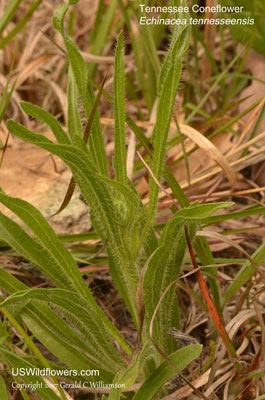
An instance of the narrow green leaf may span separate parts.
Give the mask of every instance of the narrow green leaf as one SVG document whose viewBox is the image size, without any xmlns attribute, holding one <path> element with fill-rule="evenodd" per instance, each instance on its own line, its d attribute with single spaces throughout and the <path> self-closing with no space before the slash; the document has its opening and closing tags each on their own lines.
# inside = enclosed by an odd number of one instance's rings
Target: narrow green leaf
<svg viewBox="0 0 265 400">
<path fill-rule="evenodd" d="M 236 275 L 233 282 L 226 291 L 224 296 L 223 303 L 223 307 L 232 296 L 237 293 L 242 286 L 249 280 L 250 280 L 255 273 L 256 271 L 254 267 L 250 262 L 251 261 L 247 260 Z M 263 243 L 253 254 L 252 256 L 251 256 L 257 266 L 259 266 L 264 262 L 265 258 L 265 243 Z"/>
<path fill-rule="evenodd" d="M 89 118 L 89 114 L 90 110 L 87 93 L 88 77 L 87 66 L 76 45 L 72 39 L 67 35 L 65 34 L 63 35 L 65 44 L 69 58 L 70 63 L 78 90 L 81 97 L 82 102 L 85 112 L 87 118 Z"/>
<path fill-rule="evenodd" d="M 67 91 L 68 99 L 68 130 L 69 136 L 72 142 L 75 135 L 79 135 L 81 138 L 83 135 L 83 130 L 79 111 L 78 102 L 78 91 L 71 66 L 69 66 L 68 73 L 68 93 Z"/>
<path fill-rule="evenodd" d="M 0 202 L 3 204 L 16 214 L 32 231 L 38 239 L 39 243 L 43 246 L 43 250 L 45 249 L 51 264 L 56 265 L 54 276 L 56 276 L 56 269 L 58 274 L 57 283 L 64 276 L 63 282 L 68 282 L 68 284 L 63 287 L 69 286 L 76 289 L 80 294 L 92 301 L 93 298 L 81 276 L 77 266 L 71 255 L 64 247 L 57 237 L 56 234 L 42 215 L 34 206 L 20 199 L 10 197 L 0 191 Z M 41 253 L 41 247 L 36 241 L 36 251 L 39 246 L 39 250 Z M 9 223 L 9 226 L 15 228 L 15 225 Z M 46 272 L 51 266 L 46 266 Z"/>
<path fill-rule="evenodd" d="M 22 108 L 28 115 L 32 117 L 40 120 L 47 124 L 51 129 L 58 143 L 65 144 L 70 144 L 70 141 L 61 126 L 57 119 L 40 107 L 32 104 L 28 102 L 23 101 L 20 104 Z"/>
<path fill-rule="evenodd" d="M 33 0 L 28 10 L 24 15 L 22 19 L 21 19 L 16 23 L 14 28 L 0 41 L 0 49 L 4 48 L 16 35 L 17 33 L 21 31 L 24 26 L 25 26 L 39 6 L 41 4 L 42 0 Z"/>
<path fill-rule="evenodd" d="M 127 181 L 126 159 L 125 124 L 125 83 L 124 60 L 124 52 L 123 33 L 121 32 L 118 37 L 116 50 L 115 54 L 114 77 L 114 105 L 115 127 L 115 156 L 114 163 L 117 180 L 122 183 L 126 185 Z"/>
<path fill-rule="evenodd" d="M 147 318 L 145 322 L 149 323 L 159 300 L 170 283 L 177 279 L 179 276 L 185 253 L 186 245 L 186 240 L 184 230 L 184 224 L 188 222 L 192 235 L 194 235 L 197 227 L 197 221 L 202 220 L 220 208 L 229 206 L 233 203 L 227 203 L 199 204 L 196 202 L 187 208 L 183 208 L 177 212 L 166 225 L 159 240 L 158 248 L 151 258 L 148 264 L 144 279 L 145 306 Z M 172 326 L 179 327 L 178 303 L 173 286 L 167 294 L 159 308 L 154 325 L 154 336 L 156 341 L 166 353 L 174 351 L 176 343 L 167 339 L 164 333 Z"/>
<path fill-rule="evenodd" d="M 91 130 L 91 134 L 89 136 L 89 147 L 91 155 L 99 172 L 104 176 L 108 176 L 108 171 L 107 158 L 104 145 L 103 138 L 101 131 L 100 121 L 99 114 L 98 110 L 96 108 Z M 96 102 L 92 86 L 90 82 L 88 82 L 87 91 L 89 102 L 92 105 L 96 104 Z M 103 88 L 104 80 L 99 89 L 97 97 L 99 101 L 99 99 L 104 90 Z"/>
<path fill-rule="evenodd" d="M 23 140 L 27 141 L 31 140 L 29 141 L 33 144 L 36 144 L 40 142 L 40 141 L 44 143 L 54 143 L 51 141 L 43 135 L 41 134 L 37 134 L 14 121 L 12 120 L 7 121 L 8 130 L 16 136 L 23 137 Z M 28 138 L 28 140 L 25 139 Z"/>
<path fill-rule="evenodd" d="M 101 55 L 104 48 L 107 42 L 107 37 L 110 32 L 111 26 L 115 13 L 118 4 L 118 0 L 113 0 L 107 5 L 105 13 L 101 20 L 100 25 L 100 30 L 99 28 L 93 42 L 91 50 L 91 53 L 95 55 Z M 96 71 L 97 67 L 94 63 L 89 63 L 88 68 L 89 77 L 93 78 Z"/>
<path fill-rule="evenodd" d="M 64 31 L 64 25 L 63 27 L 64 19 L 65 15 L 68 10 L 69 6 L 69 4 L 63 4 L 56 8 L 56 9 L 53 14 L 53 22 L 54 28 L 60 32 L 62 35 Z"/>
<path fill-rule="evenodd" d="M 18 309 L 14 315 L 22 319 L 25 324 L 38 340 L 61 361 L 70 368 L 79 370 L 88 368 L 95 369 L 100 369 L 102 376 L 107 379 L 112 379 L 113 369 L 113 364 L 108 372 L 104 363 L 102 365 L 89 356 L 90 349 L 85 340 L 72 329 L 67 324 L 64 319 L 60 318 L 50 307 L 43 302 L 27 303 L 27 304 Z M 25 291 L 29 288 L 5 270 L 0 269 L 0 285 L 6 292 L 12 295 L 19 291 Z"/>
<path fill-rule="evenodd" d="M 182 62 L 182 53 L 186 48 L 186 44 L 184 45 L 180 44 L 182 40 L 187 41 L 189 36 L 185 34 L 186 27 L 180 36 L 174 39 L 173 45 L 171 47 L 162 67 L 158 85 L 160 88 L 159 99 L 157 109 L 157 115 L 152 140 L 154 150 L 151 168 L 154 175 L 159 182 L 161 180 L 164 168 L 164 160 L 166 152 L 167 139 L 175 100 L 176 96 L 181 72 Z M 142 235 L 142 241 L 153 223 L 155 218 L 158 198 L 159 188 L 155 180 L 151 178 L 149 193 L 149 214 L 147 222 Z"/>
<path fill-rule="evenodd" d="M 170 283 L 179 277 L 181 267 L 185 253 L 186 247 L 185 237 L 183 228 L 184 224 L 184 220 L 176 219 L 167 224 L 159 241 L 157 251 L 155 251 L 148 265 L 144 278 L 144 282 L 143 286 L 144 290 L 146 316 L 145 323 L 149 325 L 156 306 L 162 295 Z M 163 350 L 164 352 L 169 353 L 173 352 L 177 347 L 176 341 L 169 341 L 165 333 L 172 326 L 179 328 L 180 324 L 179 319 L 179 313 L 178 302 L 175 293 L 175 289 L 173 286 L 169 291 L 161 304 L 156 316 L 153 329 L 154 335 L 154 339 Z"/>
<path fill-rule="evenodd" d="M 1 375 L 0 378 L 0 396 L 1 400 L 8 400 L 8 395 L 6 386 L 4 381 Z"/>
<path fill-rule="evenodd" d="M 8 129 L 15 135 L 26 141 L 37 144 L 41 147 L 57 155 L 68 164 L 72 171 L 73 175 L 90 207 L 94 226 L 99 233 L 104 243 L 107 243 L 107 249 L 110 261 L 110 271 L 114 281 L 129 309 L 133 317 L 137 325 L 137 318 L 135 297 L 137 288 L 138 274 L 138 268 L 128 259 L 128 255 L 119 226 L 119 218 L 115 211 L 110 193 L 106 184 L 96 170 L 89 157 L 88 150 L 81 138 L 76 136 L 75 142 L 76 146 L 54 144 L 42 135 L 37 136 L 12 120 L 8 121 Z M 40 138 L 38 142 L 36 136 Z"/>
<path fill-rule="evenodd" d="M 242 218 L 253 215 L 257 215 L 265 213 L 265 206 L 264 202 L 262 206 L 262 204 L 256 204 L 252 206 L 248 207 L 246 207 L 238 211 L 234 211 L 232 212 L 214 216 L 212 216 L 203 221 L 203 226 L 207 226 L 218 223 L 218 222 L 225 221 L 231 219 Z"/>
<path fill-rule="evenodd" d="M 153 145 L 154 149 L 153 158 L 151 169 L 157 180 L 160 182 L 162 176 L 166 149 L 167 138 L 174 104 L 177 91 L 177 88 L 181 72 L 181 60 L 178 56 L 168 71 L 158 105 L 156 122 L 154 130 Z M 151 178 L 149 194 L 149 208 L 150 222 L 154 220 L 158 196 L 159 188 L 156 182 Z"/>
<path fill-rule="evenodd" d="M 134 361 L 133 362 L 124 372 L 120 373 L 120 372 L 115 375 L 113 382 L 113 384 L 124 384 L 126 389 L 127 388 L 134 384 L 138 376 L 139 372 L 139 365 L 140 357 L 136 356 Z M 111 389 L 110 394 L 108 398 L 108 400 L 119 400 L 120 398 L 120 394 L 121 390 L 118 388 L 115 388 Z"/>
<path fill-rule="evenodd" d="M 5 241 L 13 248 L 24 257 L 32 262 L 50 279 L 58 286 L 69 288 L 71 287 L 71 284 L 66 276 L 58 269 L 58 265 L 51 261 L 49 255 L 34 239 L 27 235 L 21 227 L 13 221 L 7 217 L 0 213 L 0 238 Z M 47 269 L 47 260 L 49 260 L 49 265 Z"/>
<path fill-rule="evenodd" d="M 166 362 L 163 362 L 154 372 L 149 378 L 147 378 L 133 398 L 133 400 L 143 400 L 141 399 L 149 400 L 153 399 L 153 397 L 162 386 L 173 377 L 176 375 L 176 371 Z M 179 370 L 183 370 L 190 362 L 199 356 L 202 350 L 202 345 L 191 345 L 183 348 L 170 355 L 169 358 L 176 366 Z"/>
<path fill-rule="evenodd" d="M 84 299 L 77 294 L 68 290 L 58 289 L 32 289 L 15 293 L 0 303 L 0 307 L 19 302 L 26 303 L 27 300 L 39 300 L 49 304 L 53 304 L 59 307 L 65 316 L 71 323 L 82 336 L 83 334 L 83 340 L 86 341 L 89 352 L 94 358 L 110 369 L 116 365 L 116 368 L 122 366 L 123 364 L 106 331 L 102 321 Z"/>
<path fill-rule="evenodd" d="M 8 24 L 11 20 L 16 12 L 22 0 L 10 0 L 7 4 L 0 19 L 0 35 Z"/>
</svg>

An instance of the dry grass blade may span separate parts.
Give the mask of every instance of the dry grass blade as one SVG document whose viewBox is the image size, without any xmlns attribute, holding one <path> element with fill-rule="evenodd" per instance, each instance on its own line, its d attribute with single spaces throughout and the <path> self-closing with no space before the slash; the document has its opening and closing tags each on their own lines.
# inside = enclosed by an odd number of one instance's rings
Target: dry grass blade
<svg viewBox="0 0 265 400">
<path fill-rule="evenodd" d="M 255 262 L 251 256 L 238 244 L 233 241 L 226 236 L 220 234 L 216 232 L 210 231 L 197 231 L 196 234 L 198 236 L 203 236 L 220 240 L 226 243 L 235 248 L 244 254 L 250 262 L 251 264 L 260 275 L 264 281 L 265 283 L 265 275 L 264 273 Z"/>
<path fill-rule="evenodd" d="M 8 145 L 8 141 L 10 136 L 10 133 L 8 133 L 4 146 L 2 150 L 2 154 L 0 160 L 0 169 L 3 163 L 5 153 Z"/>
<path fill-rule="evenodd" d="M 234 189 L 236 181 L 236 176 L 231 166 L 227 160 L 224 156 L 217 148 L 217 147 L 204 136 L 195 129 L 187 125 L 180 125 L 181 132 L 196 144 L 207 153 L 209 157 L 215 161 L 221 168 L 227 177 L 230 183 L 232 191 Z"/>
<path fill-rule="evenodd" d="M 145 161 L 139 152 L 138 151 L 136 152 L 138 156 L 149 172 L 152 177 L 156 183 L 157 185 L 161 190 L 172 202 L 173 203 L 178 206 L 178 204 L 176 200 L 172 197 L 160 183 L 157 179 L 149 166 Z"/>
<path fill-rule="evenodd" d="M 227 155 L 229 158 L 239 152 L 241 152 L 247 148 L 255 144 L 261 140 L 265 138 L 265 131 L 256 136 L 252 139 L 246 142 L 240 146 L 239 146 L 232 150 Z"/>
<path fill-rule="evenodd" d="M 240 394 L 238 395 L 237 400 L 243 400 L 254 399 L 255 396 L 256 398 L 256 392 L 254 386 L 253 387 L 254 382 L 254 378 L 247 378 L 249 379 L 245 379 L 243 383 L 243 388 Z M 248 369 L 247 372 L 247 373 L 251 373 L 251 372 L 256 370 L 258 367 L 260 359 L 260 352 L 258 352 Z"/>
<path fill-rule="evenodd" d="M 171 394 L 164 397 L 163 396 L 163 400 L 176 400 L 176 399 L 180 400 L 187 397 L 189 395 L 193 393 L 193 391 L 191 387 L 187 385 L 186 385 L 172 393 Z M 193 386 L 197 388 L 197 389 L 203 386 L 207 383 L 209 377 L 210 371 L 211 370 L 208 370 L 198 378 L 193 381 L 192 382 Z"/>
<path fill-rule="evenodd" d="M 27 66 L 23 66 L 23 70 L 19 72 L 19 75 L 17 81 L 17 88 L 19 88 L 25 80 L 29 78 L 36 71 L 41 67 L 49 60 L 55 56 L 55 54 L 51 53 L 46 53 L 39 56 L 33 60 L 29 62 Z"/>
<path fill-rule="evenodd" d="M 133 176 L 134 160 L 136 145 L 136 141 L 135 136 L 133 132 L 131 132 L 130 135 L 128 146 L 127 156 L 126 163 L 127 175 L 130 180 L 132 180 Z"/>
<path fill-rule="evenodd" d="M 261 351 L 260 358 L 264 365 L 265 353 L 265 325 L 264 320 L 262 314 L 260 310 L 260 305 L 257 300 L 257 296 L 258 298 L 265 290 L 265 288 L 262 288 L 253 295 L 252 298 L 253 303 L 257 316 L 258 320 L 260 324 L 262 334 L 261 337 Z"/>
<path fill-rule="evenodd" d="M 224 383 L 230 378 L 231 378 L 231 371 L 228 371 L 228 372 L 215 381 L 207 390 L 206 392 L 207 396 L 211 395 L 218 387 Z"/>
<path fill-rule="evenodd" d="M 250 117 L 248 122 L 245 128 L 241 134 L 238 141 L 237 141 L 235 145 L 228 154 L 230 155 L 231 153 L 235 151 L 235 147 L 236 148 L 243 142 L 247 135 L 258 113 L 262 108 L 265 102 L 265 97 L 264 97 L 257 106 L 254 110 Z"/>
<path fill-rule="evenodd" d="M 84 141 L 87 145 L 89 135 L 92 125 L 95 114 L 101 97 L 105 83 L 107 79 L 107 75 L 106 73 L 103 79 L 99 90 L 89 116 L 85 130 L 83 138 Z"/>
<path fill-rule="evenodd" d="M 54 216 L 58 214 L 64 210 L 66 208 L 70 201 L 74 192 L 76 186 L 76 182 L 74 178 L 75 177 L 71 177 L 71 179 L 66 193 L 62 203 L 58 210 L 51 216 Z"/>
</svg>

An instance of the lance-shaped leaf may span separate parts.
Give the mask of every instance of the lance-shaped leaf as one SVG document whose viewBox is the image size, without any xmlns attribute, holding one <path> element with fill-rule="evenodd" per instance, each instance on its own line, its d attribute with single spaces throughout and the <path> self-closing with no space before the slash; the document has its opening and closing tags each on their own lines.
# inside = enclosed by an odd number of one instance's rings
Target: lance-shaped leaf
<svg viewBox="0 0 265 400">
<path fill-rule="evenodd" d="M 91 105 L 91 115 L 93 111 L 93 123 L 91 129 L 91 133 L 89 136 L 89 147 L 91 155 L 99 172 L 103 175 L 108 176 L 108 172 L 107 159 L 101 130 L 99 114 L 98 109 L 98 104 L 102 94 L 104 85 L 106 79 L 106 75 L 102 82 L 97 95 L 95 99 L 95 97 L 91 83 L 88 80 L 87 92 L 88 98 Z M 95 111 L 92 110 L 95 108 Z"/>
<path fill-rule="evenodd" d="M 157 304 L 164 292 L 171 282 L 178 278 L 181 268 L 186 247 L 186 240 L 184 230 L 184 224 L 188 222 L 190 227 L 194 235 L 197 223 L 205 218 L 209 217 L 212 213 L 221 208 L 231 206 L 232 203 L 216 203 L 199 205 L 196 201 L 190 207 L 179 210 L 166 225 L 159 240 L 158 249 L 151 258 L 148 264 L 144 279 L 145 306 L 146 310 L 146 322 L 149 323 Z M 156 341 L 164 351 L 168 353 L 174 349 L 175 343 L 167 340 L 164 333 L 172 326 L 178 327 L 179 323 L 178 314 L 178 305 L 173 286 L 168 292 L 158 311 L 154 325 L 154 337 Z"/>
<path fill-rule="evenodd" d="M 60 124 L 56 118 L 54 117 L 49 113 L 40 107 L 24 101 L 20 103 L 21 106 L 24 111 L 30 116 L 34 118 L 38 119 L 42 121 L 49 126 L 53 133 L 58 143 L 65 144 L 70 144 L 70 141 Z"/>
<path fill-rule="evenodd" d="M 53 19 L 54 27 L 62 34 L 71 66 L 70 77 L 70 89 L 68 98 L 70 101 L 68 104 L 68 115 L 74 118 L 72 122 L 70 121 L 69 131 L 73 129 L 73 123 L 76 122 L 78 130 L 74 134 L 80 134 L 80 125 L 77 114 L 78 110 L 75 88 L 77 87 L 79 95 L 81 99 L 87 120 L 89 120 L 90 114 L 93 110 L 93 105 L 99 101 L 95 99 L 91 84 L 88 78 L 88 71 L 86 63 L 73 40 L 69 36 L 64 33 L 64 19 L 69 6 L 68 4 L 64 6 L 59 6 L 54 13 Z M 92 135 L 90 135 L 89 144 L 91 151 L 91 155 L 98 169 L 102 174 L 107 175 L 107 162 L 102 135 L 100 129 L 100 124 L 96 104 L 95 116 L 95 120 L 92 126 Z"/>
<path fill-rule="evenodd" d="M 88 150 L 81 138 L 76 136 L 75 140 L 76 146 L 54 144 L 43 136 L 32 133 L 16 122 L 10 120 L 8 123 L 8 128 L 14 135 L 19 137 L 26 141 L 37 144 L 41 147 L 60 157 L 71 168 L 73 175 L 90 207 L 94 224 L 102 239 L 106 243 L 110 262 L 110 270 L 114 281 L 117 287 L 128 307 L 136 323 L 137 323 L 137 317 L 135 301 L 138 277 L 138 273 L 137 268 L 128 257 L 125 244 L 122 237 L 119 226 L 119 217 L 116 213 L 108 186 L 97 172 L 89 157 Z"/>
<path fill-rule="evenodd" d="M 81 119 L 79 110 L 78 97 L 78 89 L 75 80 L 72 68 L 73 67 L 69 66 L 68 71 L 68 85 L 67 89 L 68 103 L 68 130 L 69 136 L 72 142 L 75 135 L 79 135 L 81 138 L 83 135 L 83 131 Z"/>
<path fill-rule="evenodd" d="M 187 28 L 185 28 L 181 36 L 174 40 L 174 44 L 171 48 L 167 57 L 163 65 L 167 66 L 162 68 L 158 86 L 161 86 L 157 110 L 156 124 L 155 124 L 152 142 L 154 148 L 153 159 L 151 168 L 157 180 L 160 182 L 163 172 L 167 140 L 171 119 L 181 73 L 182 61 L 181 62 L 182 52 L 178 51 L 180 47 L 180 43 Z M 150 222 L 154 219 L 159 188 L 154 180 L 151 178 L 149 196 L 149 214 Z"/>
<path fill-rule="evenodd" d="M 36 235 L 37 241 L 31 237 L 15 222 L 1 213 L 0 214 L 0 238 L 6 241 L 17 251 L 32 262 L 50 279 L 59 287 L 74 290 L 86 299 L 96 313 L 104 322 L 109 330 L 120 343 L 127 347 L 123 339 L 117 330 L 96 302 L 89 289 L 83 280 L 76 264 L 72 256 L 64 247 L 57 237 L 53 230 L 39 211 L 34 207 L 25 201 L 7 196 L 2 192 L 0 192 L 0 202 L 11 210 L 22 219 L 22 220 L 32 231 Z"/>
<path fill-rule="evenodd" d="M 115 128 L 115 134 L 114 138 L 115 144 L 115 154 L 114 163 L 117 180 L 125 185 L 127 182 L 126 158 L 125 127 L 125 83 L 124 60 L 124 52 L 123 33 L 121 32 L 118 37 L 116 50 L 115 55 L 114 78 L 114 106 Z"/>
<path fill-rule="evenodd" d="M 21 319 L 38 340 L 61 361 L 70 368 L 81 370 L 85 368 L 100 369 L 102 376 L 110 379 L 115 369 L 120 369 L 120 362 L 117 363 L 115 353 L 111 365 L 105 364 L 104 359 L 101 361 L 91 355 L 90 348 L 89 339 L 84 340 L 84 338 L 74 330 L 56 312 L 43 302 L 35 300 L 12 310 L 15 317 Z M 0 286 L 8 293 L 13 295 L 20 291 L 26 292 L 28 287 L 4 270 L 0 268 Z M 104 334 L 104 328 L 101 333 Z"/>
<path fill-rule="evenodd" d="M 147 378 L 133 398 L 133 400 L 143 400 L 141 399 L 149 400 L 153 399 L 155 395 L 161 387 L 173 377 L 176 375 L 176 371 L 165 361 L 155 370 L 151 376 Z M 202 346 L 194 344 L 185 347 L 177 351 L 169 356 L 170 361 L 172 361 L 180 371 L 184 369 L 191 361 L 197 358 L 200 354 L 202 350 Z"/>
<path fill-rule="evenodd" d="M 121 366 L 123 365 L 120 358 L 109 337 L 105 330 L 102 320 L 98 318 L 96 314 L 91 307 L 89 307 L 86 301 L 76 293 L 67 290 L 59 289 L 32 289 L 15 293 L 0 303 L 0 307 L 19 302 L 20 303 L 25 304 L 29 300 L 39 300 L 59 307 L 63 314 L 82 336 L 89 349 L 89 354 L 91 355 L 100 362 L 111 368 L 111 365 L 116 364 Z"/>
</svg>

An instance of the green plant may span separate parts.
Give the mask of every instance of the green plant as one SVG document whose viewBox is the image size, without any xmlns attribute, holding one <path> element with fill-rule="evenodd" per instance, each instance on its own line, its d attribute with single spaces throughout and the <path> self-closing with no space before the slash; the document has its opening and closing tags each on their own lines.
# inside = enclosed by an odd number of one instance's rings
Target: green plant
<svg viewBox="0 0 265 400">
<path fill-rule="evenodd" d="M 16 34 L 22 30 L 24 26 L 28 23 L 33 14 L 41 4 L 42 0 L 33 0 L 30 4 L 29 8 L 25 14 L 16 24 L 10 31 L 6 36 L 2 37 L 4 30 L 8 24 L 12 19 L 19 7 L 23 0 L 11 0 L 6 7 L 0 19 L 0 49 L 4 48 L 16 35 Z"/>
<path fill-rule="evenodd" d="M 182 58 L 189 44 L 189 25 L 173 31 L 170 47 L 159 72 L 157 91 L 158 101 L 156 121 L 151 143 L 129 117 L 126 121 L 150 156 L 152 173 L 156 179 L 150 174 L 149 209 L 144 206 L 131 181 L 127 178 L 125 128 L 126 115 L 125 96 L 124 48 L 122 32 L 118 37 L 115 55 L 113 98 L 107 97 L 114 107 L 115 127 L 115 153 L 113 164 L 115 180 L 108 177 L 108 165 L 101 130 L 98 110 L 93 109 L 97 104 L 88 72 L 94 74 L 94 68 L 88 68 L 75 43 L 64 31 L 64 19 L 69 7 L 78 1 L 71 1 L 66 5 L 61 6 L 54 12 L 54 26 L 63 37 L 69 63 L 68 80 L 68 125 L 66 133 L 56 118 L 38 106 L 25 102 L 21 102 L 21 107 L 28 115 L 45 123 L 54 134 L 55 142 L 33 132 L 12 120 L 8 120 L 8 129 L 13 135 L 38 146 L 61 158 L 70 168 L 74 178 L 90 208 L 91 220 L 96 234 L 105 246 L 112 279 L 129 311 L 138 335 L 138 341 L 133 348 L 100 307 L 82 278 L 73 254 L 65 248 L 61 241 L 38 210 L 23 200 L 11 197 L 0 191 L 0 202 L 20 218 L 26 227 L 22 227 L 4 214 L 0 212 L 0 239 L 37 267 L 57 288 L 30 289 L 3 268 L 0 269 L 0 286 L 10 295 L 0 303 L 2 312 L 23 339 L 24 353 L 18 355 L 9 339 L 0 345 L 0 359 L 8 366 L 7 372 L 15 381 L 45 385 L 45 381 L 32 373 L 22 378 L 15 377 L 11 368 L 37 367 L 58 370 L 76 370 L 80 381 L 87 383 L 99 380 L 95 377 L 83 378 L 81 370 L 99 370 L 100 379 L 107 383 L 124 384 L 129 393 L 122 394 L 119 388 L 111 390 L 107 399 L 112 400 L 122 397 L 149 400 L 165 392 L 164 384 L 177 373 L 170 363 L 180 371 L 201 354 L 202 346 L 195 344 L 178 349 L 178 343 L 167 334 L 168 329 L 173 327 L 180 328 L 179 306 L 172 283 L 179 279 L 187 246 L 185 232 L 186 227 L 202 266 L 209 265 L 207 278 L 214 301 L 214 312 L 221 311 L 223 304 L 242 283 L 233 283 L 226 298 L 222 301 L 219 291 L 215 261 L 205 238 L 195 236 L 200 226 L 210 224 L 227 216 L 210 217 L 218 209 L 228 207 L 232 203 L 216 203 L 208 204 L 190 203 L 165 162 L 169 130 L 182 67 Z M 155 233 L 159 189 L 157 182 L 166 179 L 182 209 L 172 206 L 173 216 L 167 224 L 159 228 L 162 232 L 159 239 Z M 60 393 L 43 386 L 35 388 L 41 399 L 66 399 L 65 391 L 59 386 Z M 91 121 L 87 146 L 85 142 L 79 110 L 80 99 L 87 121 Z M 56 362 L 51 362 L 43 356 L 36 345 L 36 339 L 58 358 Z M 249 262 L 242 270 L 250 279 L 254 272 Z M 259 248 L 255 261 L 260 264 L 264 257 L 263 248 Z M 97 29 L 95 34 L 101 50 L 104 42 Z M 110 21 L 117 2 L 113 2 L 106 20 Z M 232 355 L 234 350 L 229 338 L 225 338 Z M 263 212 L 260 206 L 255 206 L 254 213 Z M 147 97 L 147 103 L 150 109 L 153 99 Z M 28 400 L 27 392 L 21 389 L 22 396 Z M 130 387 L 137 382 L 139 390 Z M 166 362 L 157 347 L 166 355 Z M 52 384 L 57 385 L 58 381 L 55 377 Z M 147 47 L 152 48 L 152 43 L 147 42 Z M 152 337 L 149 331 L 151 325 L 153 329 Z M 0 390 L 4 390 L 1 379 Z M 69 380 L 77 380 L 72 375 Z M 123 10 L 126 19 L 127 10 Z M 187 15 L 180 16 L 188 19 Z"/>
<path fill-rule="evenodd" d="M 231 0 L 222 0 L 222 5 L 229 6 L 235 6 L 243 7 L 242 12 L 237 14 L 229 13 L 224 16 L 227 18 L 254 18 L 255 24 L 244 26 L 241 25 L 229 26 L 231 32 L 235 39 L 245 44 L 251 39 L 253 42 L 252 46 L 255 50 L 259 52 L 264 53 L 264 49 L 265 31 L 263 22 L 265 15 L 265 6 L 263 0 L 258 0 L 254 2 L 249 2 L 246 0 L 241 0 L 237 1 Z"/>
</svg>

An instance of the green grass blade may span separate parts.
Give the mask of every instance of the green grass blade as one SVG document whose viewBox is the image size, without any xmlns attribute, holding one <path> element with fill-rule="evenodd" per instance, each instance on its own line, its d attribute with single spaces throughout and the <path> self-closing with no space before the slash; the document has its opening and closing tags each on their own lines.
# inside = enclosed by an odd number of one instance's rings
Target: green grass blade
<svg viewBox="0 0 265 400">
<path fill-rule="evenodd" d="M 1 35 L 3 31 L 11 20 L 16 12 L 22 0 L 12 0 L 10 1 L 9 1 L 5 9 L 1 18 L 0 19 L 0 35 Z"/>
<path fill-rule="evenodd" d="M 141 53 L 141 45 L 137 39 L 134 32 L 132 27 L 131 20 L 128 9 L 124 4 L 122 0 L 119 0 L 119 6 L 121 7 L 127 27 L 129 31 L 135 62 L 137 69 L 137 75 L 142 92 L 143 90 L 143 95 L 145 99 L 149 112 L 151 112 L 152 106 L 154 99 L 151 95 L 150 80 L 149 78 L 147 81 L 144 71 L 142 58 Z"/>
<path fill-rule="evenodd" d="M 118 3 L 118 0 L 112 0 L 109 4 L 105 13 L 101 20 L 100 25 L 100 30 L 99 28 L 96 35 L 94 38 L 91 50 L 91 53 L 95 55 L 101 55 L 106 43 L 108 34 L 109 34 L 111 26 L 114 16 Z M 88 67 L 88 73 L 90 78 L 93 78 L 95 74 L 97 68 L 97 64 L 89 64 Z"/>
<path fill-rule="evenodd" d="M 42 2 L 42 0 L 33 0 L 31 4 L 29 9 L 24 16 L 15 26 L 0 42 L 0 49 L 4 48 L 16 35 L 16 34 L 20 32 L 24 26 L 25 26 L 39 6 Z"/>
<path fill-rule="evenodd" d="M 211 93 L 212 93 L 219 83 L 225 76 L 226 74 L 232 67 L 237 61 L 241 55 L 242 55 L 245 48 L 244 46 L 236 55 L 234 58 L 223 72 L 219 75 L 214 83 L 192 112 L 186 119 L 185 122 L 187 125 L 202 107 L 205 103 L 209 97 Z"/>
<path fill-rule="evenodd" d="M 253 215 L 257 215 L 265 213 L 265 202 L 264 205 L 258 204 L 256 204 L 252 206 L 241 209 L 241 210 L 228 213 L 221 215 L 212 216 L 203 221 L 203 226 L 207 226 L 231 219 L 242 218 Z"/>
<path fill-rule="evenodd" d="M 17 40 L 16 42 L 10 68 L 7 78 L 6 83 L 1 94 L 0 105 L 0 122 L 3 120 L 6 110 L 10 101 L 11 97 L 16 85 L 17 80 L 16 78 L 12 85 L 9 94 L 8 92 L 8 88 L 10 83 L 13 70 L 16 57 L 17 53 L 17 49 L 18 45 Z"/>
<path fill-rule="evenodd" d="M 233 282 L 226 291 L 224 297 L 223 302 L 223 306 L 227 303 L 232 296 L 236 294 L 245 283 L 252 278 L 256 271 L 256 270 L 249 260 L 247 260 L 243 265 L 240 270 L 236 275 Z M 265 243 L 264 243 L 253 253 L 252 258 L 257 266 L 259 266 L 264 262 L 265 258 Z"/>
</svg>

